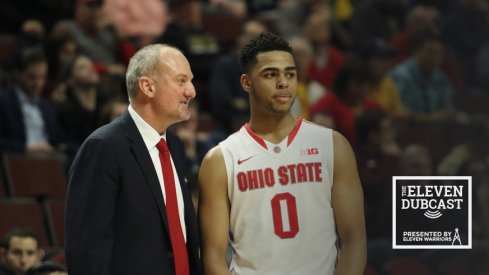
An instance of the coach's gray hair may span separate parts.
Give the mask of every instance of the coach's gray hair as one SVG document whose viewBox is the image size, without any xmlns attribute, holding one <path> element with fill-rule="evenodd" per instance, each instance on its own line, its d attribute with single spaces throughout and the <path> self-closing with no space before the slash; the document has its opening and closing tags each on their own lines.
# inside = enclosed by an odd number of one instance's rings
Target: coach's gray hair
<svg viewBox="0 0 489 275">
<path fill-rule="evenodd" d="M 126 84 L 129 100 L 133 99 L 136 95 L 139 89 L 139 78 L 142 76 L 156 77 L 158 72 L 161 50 L 163 48 L 173 48 L 179 51 L 178 49 L 169 45 L 163 44 L 154 44 L 143 47 L 130 59 L 126 74 Z"/>
</svg>

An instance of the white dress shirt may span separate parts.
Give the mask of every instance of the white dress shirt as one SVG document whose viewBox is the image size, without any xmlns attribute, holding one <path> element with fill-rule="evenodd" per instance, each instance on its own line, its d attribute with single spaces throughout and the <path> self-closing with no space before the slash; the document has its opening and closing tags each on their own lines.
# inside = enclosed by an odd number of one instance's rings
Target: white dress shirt
<svg viewBox="0 0 489 275">
<path fill-rule="evenodd" d="M 166 132 L 162 135 L 161 135 L 137 114 L 135 110 L 130 106 L 128 108 L 129 113 L 134 121 L 140 133 L 147 148 L 151 158 L 159 180 L 165 204 L 166 204 L 166 192 L 165 190 L 161 164 L 159 156 L 159 151 L 156 146 L 162 137 L 166 142 Z M 184 216 L 184 205 L 182 192 L 181 187 L 177 173 L 172 158 L 172 165 L 174 176 L 176 186 L 175 187 L 177 199 L 179 215 L 182 230 L 185 241 L 186 241 L 186 228 Z"/>
<path fill-rule="evenodd" d="M 24 93 L 17 87 L 16 92 L 19 99 L 24 122 L 25 131 L 26 135 L 26 145 L 28 146 L 41 143 L 48 143 L 48 137 L 45 130 L 45 123 L 40 109 L 37 102 L 31 102 Z"/>
</svg>

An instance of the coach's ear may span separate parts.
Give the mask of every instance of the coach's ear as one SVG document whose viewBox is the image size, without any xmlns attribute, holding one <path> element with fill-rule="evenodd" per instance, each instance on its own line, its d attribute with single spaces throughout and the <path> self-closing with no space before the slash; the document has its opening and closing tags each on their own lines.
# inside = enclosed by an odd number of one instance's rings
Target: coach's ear
<svg viewBox="0 0 489 275">
<path fill-rule="evenodd" d="M 155 81 L 152 78 L 144 76 L 141 76 L 138 83 L 140 91 L 147 97 L 151 98 L 154 97 L 156 89 L 155 85 Z"/>
<path fill-rule="evenodd" d="M 245 91 L 249 93 L 251 89 L 251 80 L 250 80 L 248 75 L 246 74 L 242 74 L 240 78 L 240 82 L 242 87 Z"/>
</svg>

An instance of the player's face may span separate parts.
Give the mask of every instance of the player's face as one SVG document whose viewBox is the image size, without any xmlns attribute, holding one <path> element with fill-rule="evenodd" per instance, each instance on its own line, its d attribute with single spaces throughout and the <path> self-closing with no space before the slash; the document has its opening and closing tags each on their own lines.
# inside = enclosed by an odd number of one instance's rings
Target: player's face
<svg viewBox="0 0 489 275">
<path fill-rule="evenodd" d="M 297 83 L 297 76 L 295 63 L 293 57 L 290 53 L 282 51 L 273 51 L 257 54 L 257 62 L 253 67 L 248 75 L 243 75 L 242 81 L 243 87 L 250 95 L 250 102 L 252 109 L 261 110 L 266 113 L 280 115 L 289 112 L 296 95 Z"/>
</svg>

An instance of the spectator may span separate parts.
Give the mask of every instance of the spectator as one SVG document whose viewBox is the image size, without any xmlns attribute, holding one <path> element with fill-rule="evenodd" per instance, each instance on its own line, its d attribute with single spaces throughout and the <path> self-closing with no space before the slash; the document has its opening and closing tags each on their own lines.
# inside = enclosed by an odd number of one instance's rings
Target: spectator
<svg viewBox="0 0 489 275">
<path fill-rule="evenodd" d="M 311 123 L 312 122 L 313 122 L 317 124 L 328 128 L 335 129 L 336 127 L 334 119 L 325 111 L 318 111 L 314 113 L 310 116 Z"/>
<path fill-rule="evenodd" d="M 98 120 L 100 115 L 100 111 L 105 101 L 104 96 L 100 94 L 99 87 L 99 76 L 95 69 L 91 60 L 87 56 L 79 55 L 71 59 L 66 65 L 64 71 L 66 88 L 66 99 L 56 105 L 60 124 L 67 136 L 71 144 L 77 147 L 81 145 L 88 135 L 92 133 L 98 126 Z"/>
<path fill-rule="evenodd" d="M 26 274 L 26 271 L 33 266 L 40 263 L 44 255 L 44 251 L 39 246 L 39 241 L 33 230 L 26 228 L 12 228 L 5 236 L 2 242 L 1 253 L 0 253 L 3 257 L 0 262 L 0 274 L 5 275 L 21 275 Z"/>
<path fill-rule="evenodd" d="M 330 40 L 332 45 L 343 51 L 352 49 L 354 41 L 350 28 L 350 22 L 351 18 L 347 18 L 353 14 L 353 10 L 349 10 L 349 0 L 335 0 L 331 1 L 321 0 L 306 0 L 305 2 L 309 4 L 307 10 L 311 13 L 321 13 L 330 16 L 329 26 L 331 30 Z M 304 19 L 300 24 L 304 26 Z M 305 1 L 297 1 L 301 3 Z M 288 18 L 283 19 L 288 21 Z M 294 0 L 289 2 L 295 2 Z"/>
<path fill-rule="evenodd" d="M 357 117 L 356 121 L 357 139 L 357 145 L 355 149 L 359 174 L 362 183 L 365 199 L 365 208 L 367 231 L 369 239 L 387 237 L 389 233 L 389 224 L 385 217 L 391 214 L 387 206 L 391 201 L 391 188 L 392 176 L 397 175 L 397 164 L 401 149 L 396 139 L 396 132 L 392 124 L 392 119 L 383 112 L 379 111 L 369 111 Z"/>
<path fill-rule="evenodd" d="M 17 33 L 7 34 L 0 34 L 0 85 L 4 86 L 11 85 L 15 77 L 14 74 L 16 58 L 24 49 L 31 48 L 36 48 L 40 51 L 43 51 L 43 44 L 45 32 L 45 26 L 38 20 L 30 18 L 31 19 L 25 19 L 20 25 L 20 29 Z"/>
<path fill-rule="evenodd" d="M 326 93 L 326 89 L 319 83 L 313 80 L 308 80 L 307 73 L 312 56 L 312 47 L 308 40 L 302 37 L 294 37 L 289 40 L 289 43 L 293 50 L 293 54 L 296 65 L 298 85 L 296 99 L 292 107 L 292 111 L 295 116 L 298 116 L 308 120 L 310 117 L 309 115 L 310 107 L 316 103 L 318 99 L 322 97 Z"/>
<path fill-rule="evenodd" d="M 41 93 L 46 81 L 48 64 L 43 53 L 37 49 L 26 49 L 18 57 L 16 73 L 17 77 L 16 85 L 0 92 L 0 151 L 6 152 L 31 153 L 52 153 L 58 150 L 66 149 L 63 145 L 65 138 L 58 123 L 55 107 L 46 100 L 40 97 Z"/>
<path fill-rule="evenodd" d="M 235 46 L 229 54 L 224 54 L 218 57 L 211 67 L 209 83 L 209 100 L 212 113 L 214 118 L 221 128 L 228 134 L 235 133 L 249 118 L 249 106 L 248 95 L 242 88 L 240 82 L 241 70 L 238 58 L 238 49 L 245 44 L 251 39 L 257 36 L 261 33 L 267 30 L 265 25 L 259 21 L 255 20 L 249 20 L 243 23 L 241 33 L 237 38 L 235 42 Z"/>
<path fill-rule="evenodd" d="M 165 31 L 168 20 L 167 1 L 155 0 L 140 0 L 136 1 L 126 0 L 105 0 L 103 7 L 105 13 L 113 22 L 116 29 L 121 38 L 126 38 L 130 40 L 136 48 L 140 48 L 148 44 Z"/>
<path fill-rule="evenodd" d="M 100 126 L 104 125 L 112 121 L 118 117 L 122 115 L 127 108 L 129 104 L 128 105 L 128 101 L 122 98 L 116 98 L 110 100 L 106 103 L 103 106 L 100 114 L 99 123 Z"/>
<path fill-rule="evenodd" d="M 43 95 L 56 103 L 65 99 L 66 93 L 65 95 L 66 86 L 63 82 L 62 69 L 66 66 L 67 62 L 73 58 L 78 53 L 78 46 L 73 36 L 68 33 L 52 33 L 45 42 L 45 50 L 49 65 L 48 72 L 48 79 Z"/>
<path fill-rule="evenodd" d="M 370 86 L 368 74 L 362 69 L 352 65 L 346 65 L 338 74 L 335 80 L 334 86 L 332 91 L 328 92 L 313 105 L 310 110 L 311 116 L 315 116 L 317 112 L 329 115 L 332 119 L 336 130 L 341 133 L 354 145 L 356 139 L 355 120 L 357 116 L 368 110 L 380 110 L 380 106 L 376 102 L 366 99 L 367 92 Z"/>
<path fill-rule="evenodd" d="M 433 6 L 415 5 L 409 12 L 406 17 L 405 24 L 402 30 L 394 35 L 389 41 L 390 46 L 394 49 L 395 53 L 394 60 L 394 64 L 397 65 L 403 62 L 413 54 L 416 41 L 427 35 L 441 35 L 441 23 L 442 19 L 439 10 Z M 451 51 L 446 51 L 443 57 L 442 70 L 446 73 L 449 80 L 455 89 L 459 90 L 464 87 L 464 79 L 461 68 L 457 63 L 455 57 Z"/>
<path fill-rule="evenodd" d="M 70 33 L 75 39 L 79 47 L 80 53 L 85 54 L 94 61 L 98 72 L 110 76 L 123 77 L 125 73 L 127 63 L 134 50 L 127 42 L 120 39 L 112 26 L 106 21 L 107 17 L 104 16 L 102 7 L 104 0 L 76 0 L 74 12 L 75 19 L 71 20 L 64 20 L 57 23 L 53 28 L 53 32 Z"/>
<path fill-rule="evenodd" d="M 188 58 L 195 76 L 194 82 L 197 90 L 201 91 L 209 81 L 209 68 L 214 61 L 220 49 L 217 39 L 203 28 L 202 15 L 202 10 L 200 1 L 196 0 L 182 0 L 178 1 L 171 1 L 169 5 L 170 16 L 171 20 L 169 21 L 165 32 L 154 41 L 157 43 L 169 44 L 178 47 Z"/>
<path fill-rule="evenodd" d="M 403 21 L 405 11 L 403 5 L 403 0 L 372 0 L 370 1 L 361 1 L 356 7 L 351 22 L 351 27 L 353 36 L 355 39 L 357 44 L 360 44 L 365 41 L 376 38 L 380 38 L 387 41 L 396 33 L 400 31 Z"/>
<path fill-rule="evenodd" d="M 210 7 L 219 11 L 224 11 L 224 12 L 232 15 L 238 18 L 243 19 L 247 17 L 247 10 L 246 3 L 242 0 L 210 0 L 209 3 Z"/>
<path fill-rule="evenodd" d="M 186 156 L 186 166 L 189 173 L 188 178 L 195 178 L 198 172 L 202 160 L 209 149 L 211 149 L 214 144 L 207 140 L 207 135 L 198 131 L 199 115 L 198 103 L 195 101 L 191 101 L 189 105 L 190 117 L 189 119 L 180 123 L 172 125 L 172 131 L 174 131 L 182 141 L 184 145 Z"/>
<path fill-rule="evenodd" d="M 455 113 L 452 104 L 452 88 L 446 76 L 440 69 L 441 63 L 443 57 L 444 45 L 438 37 L 429 35 L 420 39 L 412 56 L 404 62 L 397 66 L 392 70 L 391 75 L 400 93 L 401 100 L 412 115 L 414 119 L 421 121 L 437 122 L 446 121 L 454 117 Z"/>
<path fill-rule="evenodd" d="M 360 52 L 364 61 L 369 74 L 370 74 L 372 86 L 368 93 L 367 98 L 378 103 L 384 112 L 393 117 L 398 117 L 407 115 L 407 111 L 401 102 L 399 95 L 399 92 L 393 80 L 388 74 L 391 68 L 391 59 L 394 53 L 392 49 L 386 45 L 384 41 L 380 39 L 374 39 L 365 42 L 360 48 Z"/>
<path fill-rule="evenodd" d="M 311 43 L 313 47 L 313 57 L 308 69 L 307 75 L 309 79 L 316 81 L 325 87 L 325 89 L 330 89 L 337 74 L 344 64 L 344 57 L 341 51 L 330 44 L 331 33 L 331 29 L 330 25 L 332 18 L 331 14 L 329 10 L 323 10 L 320 12 L 311 12 L 306 21 L 304 29 L 304 33 Z"/>
<path fill-rule="evenodd" d="M 19 37 L 18 46 L 20 49 L 27 48 L 36 47 L 42 50 L 43 48 L 43 42 L 45 38 L 45 28 L 44 24 L 40 21 L 35 19 L 27 19 L 22 23 L 21 30 Z"/>
<path fill-rule="evenodd" d="M 410 57 L 413 51 L 414 44 L 418 38 L 429 34 L 434 35 L 441 35 L 440 17 L 440 13 L 436 8 L 431 6 L 417 5 L 412 8 L 407 14 L 405 20 L 403 29 L 396 33 L 389 41 L 390 46 L 395 50 L 394 63 L 397 64 L 401 63 L 406 59 Z"/>
</svg>

